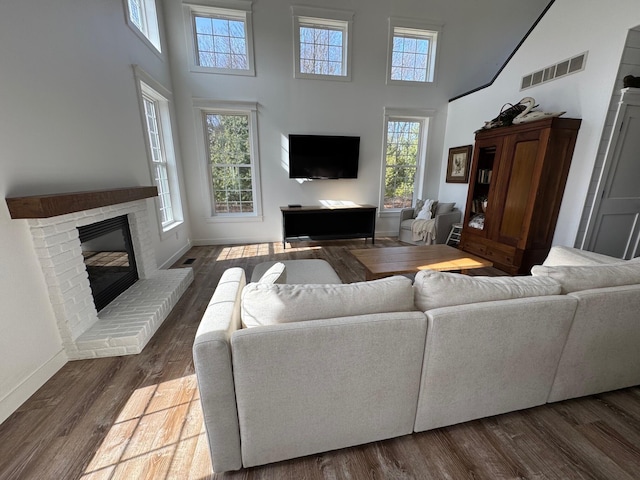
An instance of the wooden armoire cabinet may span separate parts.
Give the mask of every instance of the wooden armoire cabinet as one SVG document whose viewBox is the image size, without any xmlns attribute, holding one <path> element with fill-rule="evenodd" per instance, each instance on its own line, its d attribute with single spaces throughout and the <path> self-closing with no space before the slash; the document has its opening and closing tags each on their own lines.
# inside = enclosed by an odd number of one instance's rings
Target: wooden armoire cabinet
<svg viewBox="0 0 640 480">
<path fill-rule="evenodd" d="M 543 262 L 551 246 L 577 135 L 581 120 L 575 119 L 554 117 L 528 123 L 479 131 L 476 135 L 467 201 L 460 244 L 461 249 L 492 261 L 496 267 L 510 274 L 529 274 L 532 266 Z"/>
</svg>

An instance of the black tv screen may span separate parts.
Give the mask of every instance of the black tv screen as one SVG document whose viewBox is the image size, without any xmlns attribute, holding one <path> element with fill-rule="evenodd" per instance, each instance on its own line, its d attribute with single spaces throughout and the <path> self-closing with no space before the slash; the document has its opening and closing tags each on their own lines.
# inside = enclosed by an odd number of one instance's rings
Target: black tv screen
<svg viewBox="0 0 640 480">
<path fill-rule="evenodd" d="M 357 178 L 359 154 L 360 137 L 349 136 L 307 135 L 289 134 L 289 178 L 333 179 L 346 178 Z"/>
</svg>

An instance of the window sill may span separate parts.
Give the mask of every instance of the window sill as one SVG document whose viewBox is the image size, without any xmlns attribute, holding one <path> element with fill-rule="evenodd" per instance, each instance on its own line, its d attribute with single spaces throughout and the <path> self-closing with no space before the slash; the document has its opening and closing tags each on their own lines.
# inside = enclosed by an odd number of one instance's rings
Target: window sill
<svg viewBox="0 0 640 480">
<path fill-rule="evenodd" d="M 210 67 L 204 67 L 196 65 L 190 65 L 190 71 L 195 73 L 216 74 L 230 75 L 245 76 L 255 76 L 255 69 L 249 69 L 245 70 L 241 69 L 230 69 Z"/>
<path fill-rule="evenodd" d="M 161 240 L 165 240 L 178 228 L 184 224 L 184 220 L 178 220 L 180 221 L 175 221 L 165 226 L 160 225 L 160 238 Z"/>
<path fill-rule="evenodd" d="M 258 222 L 263 222 L 263 215 L 231 216 L 233 215 L 226 216 L 220 215 L 218 216 L 205 217 L 205 221 L 208 223 L 235 223 Z"/>
<path fill-rule="evenodd" d="M 379 211 L 379 215 L 377 215 L 381 218 L 386 217 L 398 217 L 400 214 L 401 209 L 383 209 L 385 210 L 380 209 Z"/>
<path fill-rule="evenodd" d="M 386 83 L 387 85 L 410 86 L 430 86 L 435 85 L 435 81 L 420 81 L 398 80 L 393 80 L 387 77 Z"/>
<path fill-rule="evenodd" d="M 146 36 L 136 25 L 132 23 L 127 19 L 127 24 L 131 31 L 159 58 L 163 61 L 165 60 L 164 56 L 158 41 L 158 45 Z"/>
<path fill-rule="evenodd" d="M 351 75 L 335 75 L 313 74 L 309 74 L 298 72 L 294 72 L 294 78 L 297 79 L 313 80 L 334 81 L 351 82 Z"/>
</svg>

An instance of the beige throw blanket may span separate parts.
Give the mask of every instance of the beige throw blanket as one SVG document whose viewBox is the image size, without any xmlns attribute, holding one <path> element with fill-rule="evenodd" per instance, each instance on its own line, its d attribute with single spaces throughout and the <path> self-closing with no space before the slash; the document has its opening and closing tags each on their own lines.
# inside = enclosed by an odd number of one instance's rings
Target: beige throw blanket
<svg viewBox="0 0 640 480">
<path fill-rule="evenodd" d="M 412 241 L 423 241 L 428 244 L 433 244 L 435 240 L 435 219 L 424 220 L 422 219 L 414 219 L 411 225 L 412 235 Z"/>
</svg>

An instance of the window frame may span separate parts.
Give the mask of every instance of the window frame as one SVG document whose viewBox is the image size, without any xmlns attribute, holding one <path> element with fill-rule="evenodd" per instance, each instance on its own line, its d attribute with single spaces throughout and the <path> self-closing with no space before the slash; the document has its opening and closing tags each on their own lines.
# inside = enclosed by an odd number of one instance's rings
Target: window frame
<svg viewBox="0 0 640 480">
<path fill-rule="evenodd" d="M 347 81 L 351 81 L 351 34 L 353 26 L 353 21 L 354 13 L 349 11 L 299 6 L 292 6 L 293 34 L 294 78 L 299 79 L 313 79 Z M 301 26 L 308 26 L 316 28 L 335 30 L 340 30 L 343 34 L 342 59 L 342 74 L 338 75 L 307 73 L 301 71 L 300 58 L 301 45 L 300 32 Z"/>
<path fill-rule="evenodd" d="M 172 94 L 138 66 L 134 64 L 134 69 L 145 147 L 147 155 L 151 183 L 157 186 L 159 195 L 155 200 L 156 206 L 156 212 L 161 239 L 165 239 L 172 230 L 184 223 L 184 217 L 179 182 L 178 168 L 173 139 L 173 131 L 171 110 Z M 166 167 L 168 192 L 170 200 L 173 219 L 167 222 L 163 222 L 162 208 L 165 204 L 160 196 L 163 189 L 156 183 L 155 176 L 156 163 L 153 153 L 144 102 L 145 98 L 153 102 L 155 106 L 160 150 L 163 158 L 162 164 Z"/>
<path fill-rule="evenodd" d="M 196 118 L 199 154 L 200 158 L 203 198 L 203 202 L 207 210 L 206 221 L 210 223 L 224 223 L 262 221 L 263 217 L 262 213 L 261 182 L 257 120 L 258 112 L 258 104 L 254 102 L 248 102 L 220 101 L 204 99 L 194 99 L 193 104 Z M 254 207 L 254 211 L 247 213 L 216 213 L 210 160 L 208 149 L 208 139 L 205 116 L 212 113 L 217 114 L 239 114 L 248 115 L 250 162 L 252 174 L 252 191 Z"/>
<path fill-rule="evenodd" d="M 388 85 L 435 85 L 438 60 L 438 46 L 441 42 L 442 30 L 442 25 L 436 22 L 428 21 L 416 21 L 408 19 L 389 17 L 389 23 L 387 65 L 387 76 L 386 81 Z M 397 30 L 406 34 L 396 36 L 406 36 L 418 38 L 429 38 L 429 47 L 425 72 L 425 80 L 412 80 L 392 79 L 393 63 L 393 52 L 394 40 Z"/>
<path fill-rule="evenodd" d="M 162 54 L 162 49 L 158 16 L 157 8 L 155 0 L 136 0 L 139 4 L 143 19 L 143 25 L 139 26 L 131 19 L 131 10 L 129 4 L 129 0 L 123 0 L 125 17 L 125 20 L 130 29 L 150 48 L 157 54 Z"/>
<path fill-rule="evenodd" d="M 417 109 L 391 108 L 385 107 L 384 112 L 383 132 L 382 141 L 382 158 L 380 187 L 379 210 L 379 216 L 396 216 L 405 207 L 399 208 L 385 208 L 384 204 L 385 196 L 386 180 L 388 136 L 388 123 L 391 121 L 404 121 L 419 122 L 421 126 L 417 157 L 416 170 L 414 181 L 414 186 L 412 200 L 412 205 L 414 205 L 417 198 L 422 198 L 423 194 L 428 157 L 428 151 L 430 126 L 432 118 L 436 116 L 436 110 L 430 109 Z"/>
<path fill-rule="evenodd" d="M 189 70 L 194 72 L 213 74 L 221 74 L 247 76 L 255 76 L 255 62 L 252 19 L 252 1 L 239 0 L 217 1 L 200 0 L 200 2 L 183 2 L 185 27 L 189 35 L 190 48 L 189 59 Z M 244 21 L 244 26 L 247 61 L 248 69 L 243 69 L 199 66 L 198 55 L 197 36 L 195 22 L 195 16 L 214 18 L 234 19 Z"/>
</svg>

